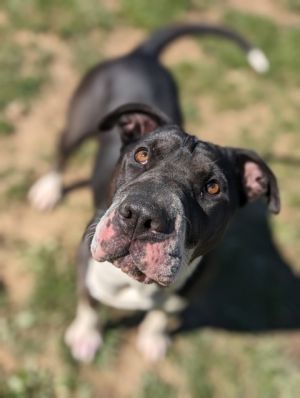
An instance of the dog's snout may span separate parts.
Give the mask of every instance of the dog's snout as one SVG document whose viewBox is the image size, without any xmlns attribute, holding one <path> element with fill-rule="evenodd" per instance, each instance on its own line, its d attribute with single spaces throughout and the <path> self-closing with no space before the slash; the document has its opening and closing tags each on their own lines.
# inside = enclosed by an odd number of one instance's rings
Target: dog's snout
<svg viewBox="0 0 300 398">
<path fill-rule="evenodd" d="M 168 218 L 166 212 L 161 209 L 157 206 L 146 203 L 142 203 L 138 201 L 125 201 L 119 208 L 120 222 L 125 226 L 127 230 L 134 230 L 136 236 L 141 235 L 148 232 L 155 233 L 164 233 L 166 234 L 170 232 L 170 223 Z"/>
</svg>

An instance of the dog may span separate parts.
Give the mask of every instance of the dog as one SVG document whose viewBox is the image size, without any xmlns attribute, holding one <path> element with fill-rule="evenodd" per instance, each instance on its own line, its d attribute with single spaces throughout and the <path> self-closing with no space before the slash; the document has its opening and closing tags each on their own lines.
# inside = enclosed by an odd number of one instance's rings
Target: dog
<svg viewBox="0 0 300 398">
<path fill-rule="evenodd" d="M 260 73 L 268 70 L 268 62 L 263 53 L 232 30 L 208 25 L 186 25 L 161 29 L 126 56 L 105 62 L 92 69 L 83 79 L 71 100 L 66 127 L 61 136 L 56 164 L 53 170 L 36 183 L 29 192 L 30 201 L 41 210 L 52 209 L 62 197 L 62 172 L 71 153 L 87 138 L 97 136 L 101 144 L 98 151 L 91 181 L 96 213 L 80 245 L 77 264 L 79 300 L 76 317 L 66 332 L 65 339 L 75 359 L 85 362 L 91 362 L 102 343 L 101 326 L 96 306 L 99 301 L 117 308 L 143 311 L 147 313 L 139 328 L 137 346 L 147 359 L 154 361 L 164 357 L 170 342 L 167 330 L 167 314 L 181 311 L 186 303 L 177 293 L 195 273 L 203 256 L 213 248 L 220 239 L 236 209 L 249 201 L 265 197 L 272 213 L 278 213 L 280 206 L 279 194 L 275 176 L 259 156 L 253 152 L 241 149 L 225 148 L 204 142 L 184 132 L 176 85 L 169 72 L 159 63 L 158 56 L 168 43 L 181 36 L 192 33 L 216 35 L 234 41 L 244 50 L 251 65 Z"/>
<path fill-rule="evenodd" d="M 127 55 L 98 64 L 87 73 L 79 84 L 70 102 L 66 124 L 60 135 L 55 162 L 51 171 L 37 181 L 30 190 L 28 197 L 32 205 L 39 210 L 51 210 L 59 203 L 63 196 L 63 171 L 71 154 L 88 138 L 95 137 L 101 142 L 97 155 L 91 182 L 95 205 L 99 207 L 107 205 L 106 189 L 109 184 L 110 176 L 119 156 L 120 146 L 119 136 L 117 131 L 99 134 L 98 124 L 106 114 L 121 105 L 140 102 L 162 110 L 175 124 L 183 125 L 183 118 L 180 108 L 176 84 L 171 74 L 159 61 L 159 57 L 163 50 L 173 41 L 185 35 L 194 34 L 201 36 L 215 36 L 231 41 L 239 46 L 245 54 L 248 61 L 255 71 L 259 73 L 265 73 L 269 68 L 269 63 L 263 52 L 251 44 L 239 34 L 227 28 L 218 26 L 201 24 L 169 26 L 159 30 Z"/>
<path fill-rule="evenodd" d="M 147 105 L 137 104 L 128 104 L 118 108 L 101 121 L 100 129 L 111 129 L 114 124 L 119 126 L 122 142 L 121 154 L 110 185 L 110 206 L 104 211 L 97 212 L 88 229 L 82 242 L 79 256 L 80 296 L 76 318 L 67 331 L 66 340 L 75 358 L 82 361 L 91 361 L 102 342 L 98 313 L 95 307 L 96 301 L 121 309 L 146 311 L 147 315 L 139 327 L 137 346 L 148 360 L 155 361 L 164 356 L 170 343 L 167 331 L 167 314 L 179 312 L 187 305 L 177 293 L 194 274 L 202 259 L 220 240 L 235 211 L 250 201 L 265 197 L 271 212 L 278 213 L 280 209 L 279 193 L 275 176 L 262 159 L 254 152 L 248 150 L 223 147 L 202 141 L 184 132 L 182 128 L 170 122 L 166 116 Z"/>
</svg>

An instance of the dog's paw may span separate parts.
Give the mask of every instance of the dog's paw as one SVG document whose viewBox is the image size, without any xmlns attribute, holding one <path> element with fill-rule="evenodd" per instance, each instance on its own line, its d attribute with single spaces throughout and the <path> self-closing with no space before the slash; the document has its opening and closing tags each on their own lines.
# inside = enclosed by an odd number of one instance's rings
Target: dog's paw
<svg viewBox="0 0 300 398">
<path fill-rule="evenodd" d="M 30 189 L 28 194 L 28 198 L 32 206 L 41 211 L 52 210 L 62 198 L 62 178 L 60 173 L 53 171 L 47 174 L 39 179 Z"/>
<path fill-rule="evenodd" d="M 139 333 L 137 341 L 137 346 L 138 350 L 142 353 L 146 360 L 153 362 L 159 361 L 165 357 L 171 342 L 170 338 L 167 334 L 163 333 Z"/>
<path fill-rule="evenodd" d="M 65 334 L 65 342 L 70 349 L 72 355 L 75 360 L 85 363 L 91 363 L 94 359 L 97 352 L 101 346 L 103 341 L 100 331 L 95 327 L 90 327 L 82 325 L 83 324 L 76 319 L 68 328 Z"/>
</svg>

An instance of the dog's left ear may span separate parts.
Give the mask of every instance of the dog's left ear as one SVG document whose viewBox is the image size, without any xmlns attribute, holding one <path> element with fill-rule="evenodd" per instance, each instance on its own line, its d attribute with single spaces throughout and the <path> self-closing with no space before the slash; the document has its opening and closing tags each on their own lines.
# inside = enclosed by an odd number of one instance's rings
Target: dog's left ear
<svg viewBox="0 0 300 398">
<path fill-rule="evenodd" d="M 158 127 L 171 123 L 169 118 L 162 112 L 148 105 L 144 104 L 130 103 L 119 107 L 108 114 L 105 117 L 101 122 L 99 126 L 99 130 L 108 130 L 112 128 L 116 125 L 120 127 L 121 138 L 124 145 L 134 141 L 143 135 L 155 130 Z"/>
<path fill-rule="evenodd" d="M 243 149 L 238 149 L 230 148 L 231 156 L 234 162 L 235 172 L 237 173 L 241 186 L 241 205 L 259 198 L 266 198 L 269 210 L 274 214 L 278 214 L 280 211 L 280 200 L 279 191 L 276 178 L 271 170 L 259 155 L 252 151 Z"/>
</svg>

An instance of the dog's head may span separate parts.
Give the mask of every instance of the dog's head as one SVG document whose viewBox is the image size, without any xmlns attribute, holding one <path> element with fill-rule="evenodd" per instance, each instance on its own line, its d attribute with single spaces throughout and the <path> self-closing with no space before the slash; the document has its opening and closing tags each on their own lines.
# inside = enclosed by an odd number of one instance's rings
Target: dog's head
<svg viewBox="0 0 300 398">
<path fill-rule="evenodd" d="M 202 255 L 213 248 L 220 239 L 231 217 L 236 209 L 250 201 L 265 197 L 271 212 L 278 213 L 280 208 L 279 195 L 276 180 L 272 172 L 261 158 L 254 152 L 242 149 L 226 148 L 202 141 L 184 132 L 180 127 L 170 124 L 167 118 L 159 112 L 142 105 L 127 105 L 116 110 L 103 121 L 101 128 L 106 129 L 118 123 L 120 127 L 123 147 L 112 183 L 112 194 L 111 205 L 97 224 L 91 245 L 92 257 L 98 261 L 110 261 L 134 279 L 146 283 L 155 282 L 163 286 L 170 286 L 195 254 Z"/>
</svg>

